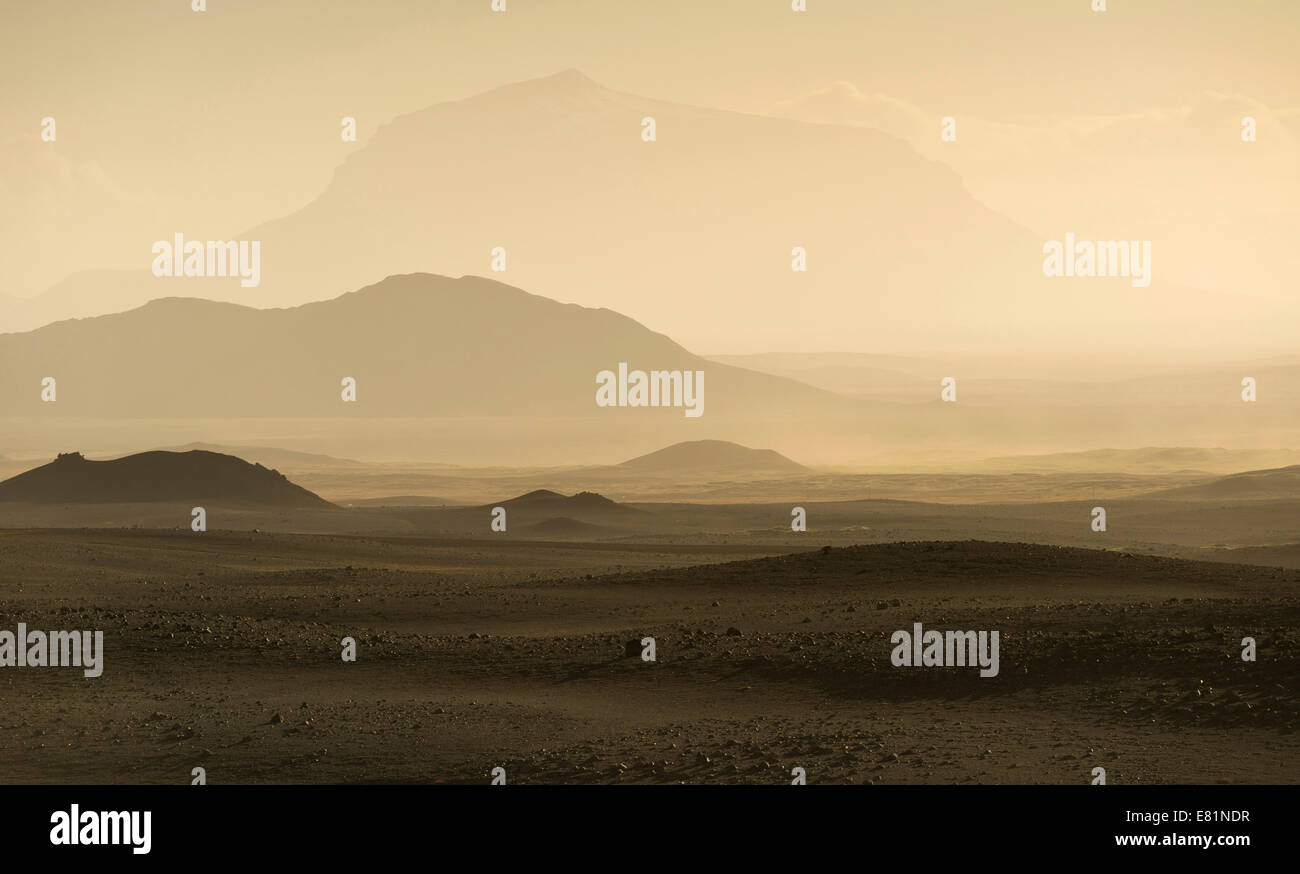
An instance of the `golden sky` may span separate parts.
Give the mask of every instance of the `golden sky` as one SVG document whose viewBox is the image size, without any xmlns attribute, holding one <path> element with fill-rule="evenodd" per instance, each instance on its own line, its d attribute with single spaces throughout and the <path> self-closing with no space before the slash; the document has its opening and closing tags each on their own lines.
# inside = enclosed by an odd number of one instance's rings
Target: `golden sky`
<svg viewBox="0 0 1300 874">
<path fill-rule="evenodd" d="M 491 13 L 489 0 L 209 0 L 207 12 L 193 13 L 188 0 L 38 3 L 3 0 L 0 33 L 0 240 L 9 256 L 0 265 L 0 293 L 33 296 L 75 270 L 138 266 L 139 240 L 165 238 L 181 227 L 196 236 L 231 236 L 307 205 L 325 189 L 339 164 L 393 118 L 513 82 L 575 68 L 614 91 L 681 103 L 883 129 L 957 170 L 970 193 L 1044 240 L 1069 230 L 1156 239 L 1163 276 L 1193 285 L 1277 296 L 1292 288 L 1300 165 L 1300 2 L 1112 0 L 1106 13 L 1091 12 L 1089 0 L 937 0 L 933 2 L 808 1 L 807 13 L 792 13 L 786 0 L 508 0 L 506 13 Z M 1237 120 L 1247 111 L 1260 118 L 1260 140 L 1249 153 L 1235 140 Z M 940 116 L 958 119 L 958 143 L 938 143 Z M 356 116 L 360 142 L 340 143 L 339 118 Z M 58 142 L 39 142 L 40 120 L 56 117 Z M 757 352 L 720 336 L 718 347 Z"/>
</svg>

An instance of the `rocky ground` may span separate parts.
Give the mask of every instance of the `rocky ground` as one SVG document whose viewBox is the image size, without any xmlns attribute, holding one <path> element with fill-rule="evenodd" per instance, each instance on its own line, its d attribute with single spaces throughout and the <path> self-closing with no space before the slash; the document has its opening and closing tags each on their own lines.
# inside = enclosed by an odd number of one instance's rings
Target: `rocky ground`
<svg viewBox="0 0 1300 874">
<path fill-rule="evenodd" d="M 1300 783 L 1300 571 L 1057 547 L 971 541 L 882 544 L 772 556 L 764 548 L 519 543 L 503 549 L 479 542 L 230 532 L 0 530 L 0 628 L 103 629 L 105 673 L 88 679 L 76 668 L 0 668 L 0 780 L 9 783 L 186 783 L 199 765 L 211 783 L 487 782 L 499 766 L 511 783 L 784 783 L 801 767 L 810 783 L 1089 783 L 1100 766 L 1111 783 Z M 1000 673 L 983 679 L 974 668 L 899 668 L 890 663 L 890 634 L 917 621 L 934 630 L 999 630 Z M 655 637 L 657 661 L 628 655 L 630 642 Z M 1242 638 L 1257 639 L 1258 660 L 1242 661 Z M 342 661 L 340 640 L 356 639 L 357 661 Z"/>
</svg>

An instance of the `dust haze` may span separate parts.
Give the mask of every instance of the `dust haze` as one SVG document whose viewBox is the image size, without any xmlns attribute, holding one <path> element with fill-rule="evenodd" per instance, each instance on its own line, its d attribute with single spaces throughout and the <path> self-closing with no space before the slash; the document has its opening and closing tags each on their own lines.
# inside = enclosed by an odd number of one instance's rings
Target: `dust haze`
<svg viewBox="0 0 1300 874">
<path fill-rule="evenodd" d="M 1300 213 L 1300 15 L 1291 3 L 1020 4 L 741 3 L 527 4 L 378 2 L 327 6 L 287 3 L 33 5 L 6 11 L 0 42 L 0 552 L 0 682 L 26 716 L 0 729 L 0 769 L 7 783 L 182 783 L 200 765 L 213 783 L 488 783 L 502 767 L 510 783 L 787 783 L 802 768 L 809 783 L 1093 783 L 1263 783 L 1299 783 L 1300 365 L 1295 339 Z M 103 631 L 103 674 L 29 660 L 19 629 Z M 927 643 L 926 632 L 999 635 L 994 674 Z M 215 257 L 256 241 L 257 276 Z"/>
</svg>

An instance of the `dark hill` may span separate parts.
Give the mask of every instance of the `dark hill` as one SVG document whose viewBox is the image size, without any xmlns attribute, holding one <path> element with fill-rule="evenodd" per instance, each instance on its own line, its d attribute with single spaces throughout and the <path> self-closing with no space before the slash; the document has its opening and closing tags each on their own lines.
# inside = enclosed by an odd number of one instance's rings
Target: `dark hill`
<svg viewBox="0 0 1300 874">
<path fill-rule="evenodd" d="M 229 455 L 197 450 L 188 452 L 151 451 L 107 461 L 87 461 L 79 452 L 60 454 L 54 461 L 0 482 L 0 501 L 43 503 L 122 503 L 217 500 L 237 505 L 316 508 L 334 506 L 313 493 L 293 483 L 277 471 Z"/>
<path fill-rule="evenodd" d="M 549 510 L 572 512 L 577 511 L 621 511 L 630 509 L 597 493 L 586 491 L 570 496 L 566 496 L 548 489 L 541 489 L 489 506 L 502 506 L 507 508 Z"/>
<path fill-rule="evenodd" d="M 992 584 L 1021 585 L 1036 598 L 1059 597 L 1070 598 L 1078 585 L 1103 586 L 1125 592 L 1126 596 L 1193 587 L 1287 587 L 1293 584 L 1295 571 L 1276 567 L 1263 567 L 1137 554 L 1119 551 L 1015 542 L 967 540 L 963 541 L 907 541 L 836 548 L 826 546 L 814 551 L 709 565 L 707 573 L 713 586 L 742 581 L 745 586 L 795 579 L 824 581 L 855 580 L 854 586 L 904 582 L 918 594 L 953 585 L 967 586 L 972 592 L 983 591 L 978 587 Z M 663 584 L 699 585 L 702 567 L 688 567 L 639 572 L 619 579 L 634 582 L 644 578 Z"/>
</svg>

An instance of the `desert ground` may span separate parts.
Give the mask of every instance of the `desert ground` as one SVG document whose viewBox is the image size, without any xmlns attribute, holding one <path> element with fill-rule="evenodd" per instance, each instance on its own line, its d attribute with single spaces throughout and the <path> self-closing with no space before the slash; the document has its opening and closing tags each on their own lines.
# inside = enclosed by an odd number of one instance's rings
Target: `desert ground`
<svg viewBox="0 0 1300 874">
<path fill-rule="evenodd" d="M 838 545 L 821 533 L 686 543 L 360 534 L 214 529 L 8 527 L 0 531 L 0 628 L 103 629 L 104 675 L 87 679 L 74 667 L 0 672 L 7 706 L 0 727 L 0 780 L 9 783 L 184 783 L 202 766 L 210 783 L 483 783 L 500 766 L 511 783 L 789 783 L 793 768 L 805 768 L 808 783 L 1091 783 L 1099 766 L 1112 784 L 1300 782 L 1300 658 L 1300 569 L 1189 560 L 1123 550 L 961 539 Z M 1000 673 L 983 679 L 974 668 L 894 668 L 889 635 L 915 622 L 933 629 L 999 629 Z M 654 636 L 657 660 L 647 663 L 627 647 Z M 1246 636 L 1258 641 L 1258 661 L 1240 658 Z M 340 658 L 345 636 L 357 640 L 356 662 Z"/>
</svg>

